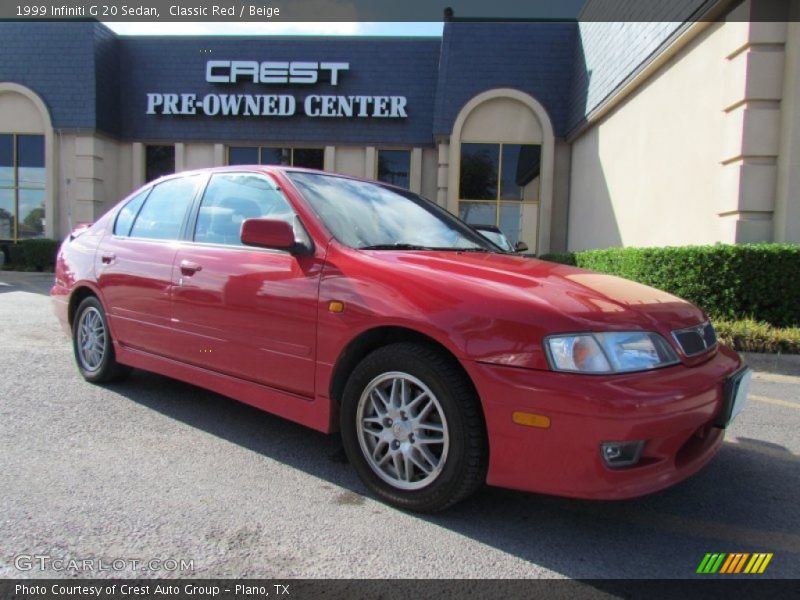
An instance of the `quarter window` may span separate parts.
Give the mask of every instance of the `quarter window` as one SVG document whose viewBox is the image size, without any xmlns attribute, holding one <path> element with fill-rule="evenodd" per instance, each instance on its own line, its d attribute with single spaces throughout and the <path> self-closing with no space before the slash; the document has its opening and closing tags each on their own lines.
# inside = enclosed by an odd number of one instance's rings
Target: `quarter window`
<svg viewBox="0 0 800 600">
<path fill-rule="evenodd" d="M 258 175 L 245 173 L 213 175 L 204 193 L 197 219 L 194 235 L 195 242 L 241 245 L 240 235 L 242 222 L 246 219 L 263 217 L 284 220 L 294 225 L 295 213 L 283 195 L 270 180 Z"/>
<path fill-rule="evenodd" d="M 12 134 L 0 134 L 0 239 L 16 241 L 20 239 L 44 236 L 45 227 L 45 166 L 44 135 Z"/>
<path fill-rule="evenodd" d="M 198 176 L 190 176 L 171 179 L 157 185 L 153 188 L 135 220 L 130 232 L 131 237 L 166 240 L 178 240 L 186 214 L 195 194 Z"/>
<path fill-rule="evenodd" d="M 134 221 L 143 203 L 150 191 L 150 188 L 137 195 L 125 204 L 118 214 L 114 228 L 114 235 L 125 236 L 129 235 Z"/>
</svg>

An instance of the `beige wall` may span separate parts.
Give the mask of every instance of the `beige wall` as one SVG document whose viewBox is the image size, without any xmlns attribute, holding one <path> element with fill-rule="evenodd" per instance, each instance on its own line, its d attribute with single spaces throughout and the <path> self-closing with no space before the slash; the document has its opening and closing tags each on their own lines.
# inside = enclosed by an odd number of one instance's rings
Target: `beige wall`
<svg viewBox="0 0 800 600">
<path fill-rule="evenodd" d="M 470 112 L 465 121 L 461 133 L 461 142 L 494 142 L 542 144 L 542 127 L 537 118 L 526 105 L 517 100 L 504 97 L 495 97 L 479 104 Z"/>
<path fill-rule="evenodd" d="M 694 37 L 617 105 L 573 139 L 569 188 L 568 247 L 572 250 L 616 246 L 651 246 L 769 241 L 773 239 L 782 120 L 791 122 L 798 114 L 780 103 L 787 71 L 796 72 L 785 65 L 786 24 L 735 22 L 734 15 L 729 23 L 697 24 L 690 32 Z M 797 206 L 797 195 L 785 205 Z"/>
<path fill-rule="evenodd" d="M 720 161 L 724 128 L 723 114 L 725 37 L 722 25 L 712 25 L 677 59 L 671 61 L 654 77 L 601 121 L 573 141 L 572 148 L 567 246 L 571 250 L 617 246 L 650 246 L 712 243 L 719 238 L 719 221 L 713 201 L 720 197 L 722 168 Z"/>
<path fill-rule="evenodd" d="M 364 177 L 367 175 L 365 171 L 366 151 L 364 147 L 337 147 L 335 155 L 334 171 L 342 174 L 360 177 Z"/>
<path fill-rule="evenodd" d="M 550 251 L 555 252 L 565 251 L 567 243 L 568 211 L 571 169 L 571 146 L 562 140 L 557 140 L 555 144 L 555 152 L 553 184 Z"/>
<path fill-rule="evenodd" d="M 214 144 L 208 143 L 186 143 L 184 151 L 184 170 L 190 170 L 214 166 Z"/>
<path fill-rule="evenodd" d="M 57 187 L 60 208 L 58 237 L 64 237 L 77 223 L 94 221 L 135 188 L 132 175 L 132 151 L 131 144 L 120 143 L 108 137 L 91 132 L 62 132 L 57 137 L 57 147 L 60 170 Z"/>
<path fill-rule="evenodd" d="M 788 23 L 786 36 L 784 82 L 782 93 L 779 156 L 776 166 L 777 171 L 775 216 L 773 221 L 775 241 L 800 243 L 800 16 L 800 2 L 795 2 L 794 7 L 793 22 Z"/>
<path fill-rule="evenodd" d="M 43 116 L 33 101 L 19 92 L 0 92 L 0 131 L 5 132 L 40 134 L 45 133 L 46 127 Z"/>
<path fill-rule="evenodd" d="M 429 149 L 427 148 L 422 150 L 422 169 L 420 194 L 426 198 L 435 201 L 437 200 L 437 186 L 438 164 L 438 150 L 433 148 Z"/>
</svg>

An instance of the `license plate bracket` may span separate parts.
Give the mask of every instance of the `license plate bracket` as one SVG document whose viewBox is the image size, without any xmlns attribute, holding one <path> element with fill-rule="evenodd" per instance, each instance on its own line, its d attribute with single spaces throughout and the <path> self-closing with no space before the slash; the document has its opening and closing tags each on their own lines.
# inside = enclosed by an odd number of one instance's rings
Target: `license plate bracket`
<svg viewBox="0 0 800 600">
<path fill-rule="evenodd" d="M 746 404 L 752 375 L 752 371 L 749 367 L 744 367 L 726 379 L 723 388 L 723 403 L 722 408 L 714 423 L 714 427 L 727 428 L 743 409 Z"/>
</svg>

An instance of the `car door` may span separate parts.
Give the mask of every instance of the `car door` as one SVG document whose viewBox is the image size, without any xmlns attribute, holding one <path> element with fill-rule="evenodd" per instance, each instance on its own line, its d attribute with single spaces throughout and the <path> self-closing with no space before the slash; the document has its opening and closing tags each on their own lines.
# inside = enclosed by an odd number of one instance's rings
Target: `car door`
<svg viewBox="0 0 800 600">
<path fill-rule="evenodd" d="M 193 222 L 191 239 L 180 245 L 174 258 L 173 272 L 172 323 L 175 334 L 175 354 L 182 361 L 239 378 L 306 396 L 313 396 L 318 282 L 323 262 L 314 256 L 296 256 L 284 251 L 242 246 L 239 236 L 242 220 L 255 217 L 281 218 L 302 227 L 285 196 L 268 177 L 255 173 L 224 172 L 211 175 Z"/>
<path fill-rule="evenodd" d="M 162 355 L 169 356 L 172 339 L 171 332 L 171 296 L 173 258 L 200 181 L 202 176 L 175 177 L 146 189 L 132 198 L 119 212 L 112 231 L 103 238 L 97 257 L 97 280 L 115 338 L 118 342 L 131 347 Z"/>
</svg>

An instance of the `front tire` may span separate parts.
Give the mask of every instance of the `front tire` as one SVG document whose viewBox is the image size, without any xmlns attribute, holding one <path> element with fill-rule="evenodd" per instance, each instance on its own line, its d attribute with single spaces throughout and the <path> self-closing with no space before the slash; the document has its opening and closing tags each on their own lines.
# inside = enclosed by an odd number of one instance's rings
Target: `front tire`
<svg viewBox="0 0 800 600">
<path fill-rule="evenodd" d="M 396 343 L 381 348 L 368 355 L 354 370 L 344 390 L 341 415 L 341 429 L 345 452 L 362 480 L 372 492 L 383 500 L 398 507 L 419 512 L 434 512 L 450 507 L 476 490 L 485 480 L 487 460 L 486 433 L 479 400 L 469 380 L 452 357 L 429 346 L 411 343 Z"/>
<path fill-rule="evenodd" d="M 116 362 L 114 349 L 105 313 L 101 304 L 95 296 L 88 296 L 78 305 L 73 323 L 73 349 L 78 368 L 82 376 L 88 381 L 94 383 L 102 383 L 112 381 L 127 375 L 129 368 Z"/>
</svg>

